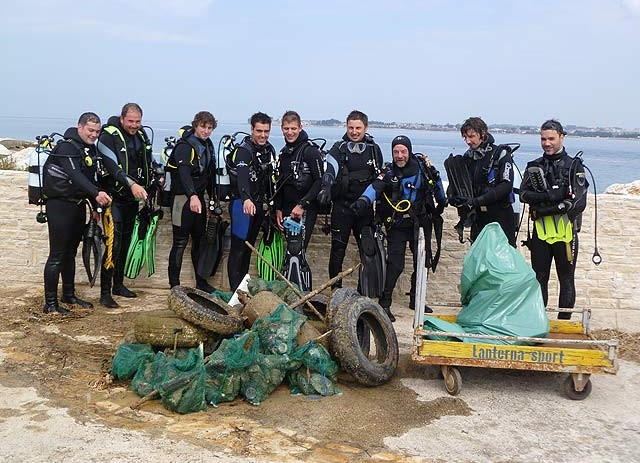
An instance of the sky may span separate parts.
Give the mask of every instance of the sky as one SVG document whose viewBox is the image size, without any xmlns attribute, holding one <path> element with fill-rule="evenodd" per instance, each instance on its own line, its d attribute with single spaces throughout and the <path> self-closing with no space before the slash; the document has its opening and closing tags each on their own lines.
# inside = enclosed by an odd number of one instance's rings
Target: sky
<svg viewBox="0 0 640 463">
<path fill-rule="evenodd" d="M 264 1 L 182 0 L 112 0 L 108 2 L 69 0 L 3 0 L 0 5 L 0 117 L 75 117 L 86 110 L 95 111 L 103 117 L 118 113 L 125 102 L 134 101 L 142 105 L 145 120 L 165 121 L 190 120 L 198 110 L 210 110 L 220 122 L 243 122 L 259 109 L 275 117 L 292 108 L 305 119 L 344 119 L 353 108 L 366 112 L 371 120 L 394 122 L 459 123 L 470 116 L 480 116 L 489 124 L 503 123 L 537 125 L 549 118 L 557 118 L 565 124 L 633 129 L 640 127 L 640 0 L 366 0 Z"/>
</svg>

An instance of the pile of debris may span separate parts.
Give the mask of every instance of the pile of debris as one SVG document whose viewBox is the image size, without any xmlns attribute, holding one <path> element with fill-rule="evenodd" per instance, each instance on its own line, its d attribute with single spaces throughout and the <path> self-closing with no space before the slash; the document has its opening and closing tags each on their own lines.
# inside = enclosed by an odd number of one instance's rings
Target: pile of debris
<svg viewBox="0 0 640 463">
<path fill-rule="evenodd" d="M 237 305 L 228 304 L 232 294 L 217 291 L 211 294 L 193 288 L 178 286 L 172 289 L 168 299 L 168 309 L 139 314 L 134 325 L 136 343 L 121 344 L 114 356 L 111 375 L 118 380 L 131 380 L 132 388 L 142 399 L 131 407 L 136 408 L 146 401 L 159 398 L 167 409 L 180 413 L 190 413 L 241 397 L 257 406 L 285 380 L 291 393 L 327 396 L 338 393 L 337 376 L 339 366 L 361 384 L 371 386 L 385 383 L 394 374 L 398 359 L 398 345 L 393 326 L 377 303 L 360 295 L 352 288 L 338 289 L 329 300 L 316 294 L 302 297 L 283 281 L 267 281 L 256 279 L 248 281 L 247 292 L 238 291 Z"/>
</svg>

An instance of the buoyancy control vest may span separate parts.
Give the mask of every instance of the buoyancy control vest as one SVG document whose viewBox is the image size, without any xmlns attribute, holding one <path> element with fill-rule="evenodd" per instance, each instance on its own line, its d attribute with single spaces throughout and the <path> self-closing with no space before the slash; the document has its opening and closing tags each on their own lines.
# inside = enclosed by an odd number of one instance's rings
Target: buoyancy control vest
<svg viewBox="0 0 640 463">
<path fill-rule="evenodd" d="M 268 142 L 262 146 L 257 145 L 252 142 L 250 136 L 246 136 L 227 157 L 227 168 L 230 184 L 230 197 L 244 200 L 248 199 L 265 202 L 272 199 L 275 182 L 274 176 L 275 148 Z M 244 185 L 245 179 L 239 178 L 239 171 L 243 168 L 248 168 L 248 185 Z"/>
<path fill-rule="evenodd" d="M 366 188 L 382 171 L 381 159 L 382 154 L 378 145 L 374 143 L 373 138 L 367 133 L 362 142 L 354 142 L 343 140 L 336 143 L 329 153 L 336 159 L 339 168 L 337 174 L 335 183 L 332 189 L 332 197 L 350 202 L 358 198 Z"/>
<path fill-rule="evenodd" d="M 44 203 L 48 199 L 56 198 L 65 199 L 73 201 L 80 201 L 87 197 L 87 193 L 83 189 L 76 185 L 70 176 L 62 167 L 59 160 L 63 158 L 68 158 L 70 162 L 77 169 L 91 182 L 95 183 L 98 160 L 98 156 L 94 146 L 87 147 L 80 142 L 71 138 L 65 138 L 64 140 L 60 140 L 51 151 L 43 167 L 42 196 Z M 66 152 L 65 143 L 72 146 L 72 152 L 61 153 L 64 147 Z"/>
<path fill-rule="evenodd" d="M 377 204 L 376 210 L 378 215 L 386 225 L 397 223 L 406 218 L 412 218 L 424 216 L 436 213 L 436 201 L 440 203 L 446 201 L 439 172 L 430 164 L 416 154 L 412 154 L 408 165 L 401 169 L 392 164 L 377 178 L 385 184 Z"/>
<path fill-rule="evenodd" d="M 543 156 L 528 163 L 522 188 L 527 190 L 539 192 L 549 191 L 553 189 L 562 191 L 562 200 L 567 206 L 566 214 L 549 214 L 548 216 L 565 215 L 571 223 L 572 231 L 579 232 L 581 228 L 582 214 L 586 206 L 587 194 L 589 184 L 586 178 L 584 167 L 581 158 L 577 155 L 571 158 L 564 149 L 562 152 L 551 156 Z M 569 235 L 568 228 L 565 223 L 556 218 L 551 221 L 541 222 L 537 230 L 549 236 L 553 235 L 565 238 L 560 240 L 565 242 Z M 555 205 L 550 202 L 543 202 L 531 208 L 532 214 L 532 219 L 536 220 L 545 216 L 544 211 Z M 537 171 L 541 173 L 544 179 L 538 179 L 531 173 Z M 549 231 L 554 224 L 559 224 L 555 232 Z"/>
<path fill-rule="evenodd" d="M 215 150 L 213 144 L 209 138 L 203 141 L 198 139 L 195 135 L 191 126 L 183 126 L 178 132 L 180 137 L 170 149 L 170 152 L 166 162 L 166 171 L 170 173 L 171 179 L 170 183 L 172 194 L 187 194 L 178 172 L 178 167 L 182 161 L 176 159 L 176 152 L 183 147 L 187 147 L 190 153 L 188 162 L 190 166 L 190 174 L 193 181 L 193 185 L 197 193 L 202 193 L 205 189 L 211 180 L 215 170 Z"/>
<path fill-rule="evenodd" d="M 140 128 L 133 137 L 124 133 L 119 125 L 119 120 L 116 116 L 112 116 L 103 128 L 97 146 L 102 156 L 110 158 L 121 169 L 138 184 L 146 188 L 150 186 L 152 179 L 151 171 L 152 155 L 152 144 L 144 129 Z M 118 181 L 105 170 L 99 176 L 98 181 L 105 189 L 117 199 L 126 200 L 131 200 L 132 197 L 129 186 Z M 112 137 L 107 140 L 107 136 Z"/>
<path fill-rule="evenodd" d="M 465 152 L 464 157 L 468 167 L 474 190 L 474 197 L 478 198 L 497 186 L 504 179 L 510 179 L 512 187 L 506 199 L 497 203 L 500 207 L 506 207 L 515 202 L 515 193 L 513 190 L 513 160 L 510 155 L 520 146 L 508 144 L 495 145 L 493 142 L 493 137 L 489 134 L 490 139 L 486 141 L 480 149 L 470 149 Z"/>
</svg>

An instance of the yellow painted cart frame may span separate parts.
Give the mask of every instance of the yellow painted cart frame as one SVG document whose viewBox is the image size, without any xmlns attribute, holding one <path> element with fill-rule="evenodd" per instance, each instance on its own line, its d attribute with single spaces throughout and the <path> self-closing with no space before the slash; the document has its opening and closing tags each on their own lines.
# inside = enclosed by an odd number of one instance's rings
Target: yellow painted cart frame
<svg viewBox="0 0 640 463">
<path fill-rule="evenodd" d="M 412 345 L 412 361 L 421 364 L 441 366 L 446 390 L 452 395 L 458 395 L 462 386 L 462 376 L 457 366 L 511 369 L 570 373 L 563 386 L 565 394 L 572 400 L 582 400 L 590 394 L 592 387 L 590 375 L 596 373 L 616 374 L 618 367 L 616 353 L 618 340 L 592 340 L 589 336 L 591 313 L 590 309 L 570 311 L 581 315 L 580 321 L 550 320 L 550 330 L 547 338 L 486 335 L 431 331 L 423 329 L 426 274 L 421 276 L 424 272 L 424 265 L 418 264 L 416 296 L 416 312 L 414 318 L 414 341 Z M 424 239 L 421 232 L 418 249 L 419 253 L 418 260 L 424 259 Z M 526 343 L 531 345 L 485 343 L 482 339 Z M 451 322 L 456 322 L 456 315 L 434 315 L 438 318 Z M 445 337 L 464 339 L 468 342 L 450 340 L 439 340 Z"/>
</svg>

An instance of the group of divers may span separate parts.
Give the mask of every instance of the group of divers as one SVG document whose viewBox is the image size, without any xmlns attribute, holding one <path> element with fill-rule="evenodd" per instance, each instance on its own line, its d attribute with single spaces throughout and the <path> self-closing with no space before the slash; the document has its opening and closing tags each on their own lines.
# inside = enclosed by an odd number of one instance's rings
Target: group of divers
<svg viewBox="0 0 640 463">
<path fill-rule="evenodd" d="M 168 262 L 169 287 L 179 286 L 184 251 L 191 239 L 191 259 L 196 275 L 196 288 L 211 294 L 216 289 L 207 282 L 220 265 L 227 222 L 222 220 L 222 201 L 228 202 L 230 221 L 230 246 L 227 271 L 230 289 L 238 288 L 249 269 L 253 246 L 262 230 L 259 265 L 259 275 L 272 280 L 274 268 L 303 292 L 312 291 L 312 273 L 304 256 L 319 214 L 330 214 L 330 222 L 322 230 L 331 234 L 329 278 L 340 275 L 350 234 L 354 235 L 362 262 L 357 291 L 375 299 L 393 322 L 392 293 L 404 268 L 407 243 L 413 255 L 409 309 L 415 309 L 417 246 L 420 230 L 426 236 L 426 267 L 435 271 L 439 259 L 445 208 L 450 205 L 456 208 L 460 220 L 455 227 L 462 243 L 465 228 L 470 228 L 469 238 L 472 243 L 487 224 L 497 221 L 510 245 L 516 246 L 518 223 L 513 206 L 516 193 L 529 207 L 529 216 L 534 224 L 526 242 L 546 306 L 551 264 L 554 260 L 560 287 L 558 308 L 572 309 L 575 303 L 574 278 L 582 213 L 586 206 L 588 184 L 580 155 L 569 156 L 563 146 L 566 133 L 558 120 L 546 120 L 540 128 L 542 156 L 528 163 L 519 186 L 515 185 L 513 154 L 518 144 L 497 144 L 480 117 L 468 117 L 459 129 L 468 149 L 463 155 L 451 156 L 444 162 L 449 184 L 445 192 L 439 172 L 425 155 L 414 152 L 410 138 L 400 134 L 391 141 L 392 162 L 384 164 L 381 148 L 368 132 L 368 115 L 354 109 L 346 118 L 346 134 L 328 150 L 305 132 L 298 112 L 286 111 L 280 122 L 286 144 L 278 155 L 269 141 L 272 118 L 260 111 L 250 117 L 250 132 L 222 136 L 217 154 L 210 137 L 218 122 L 208 110 L 196 113 L 191 124 L 181 128 L 178 137 L 168 137 L 164 164 L 155 163 L 147 127 L 142 125 L 142 109 L 137 103 L 126 103 L 118 116 L 111 116 L 104 126 L 96 113 L 87 112 L 54 143 L 54 135 L 38 137 L 38 152 L 47 154 L 30 165 L 29 201 L 42 206 L 37 221 L 48 223 L 50 250 L 44 269 L 45 313 L 70 313 L 58 300 L 58 283 L 62 276 L 61 302 L 91 309 L 93 304 L 78 297 L 75 291 L 75 259 L 79 245 L 83 241 L 83 258 L 92 287 L 100 273 L 100 305 L 118 307 L 113 295 L 132 299 L 138 295 L 124 285 L 124 277 L 134 278 L 145 263 L 149 274 L 154 273 L 155 231 L 163 212 L 159 205 L 170 207 L 173 237 Z M 572 313 L 559 311 L 558 318 L 569 319 Z M 341 287 L 340 279 L 331 288 Z"/>
</svg>

